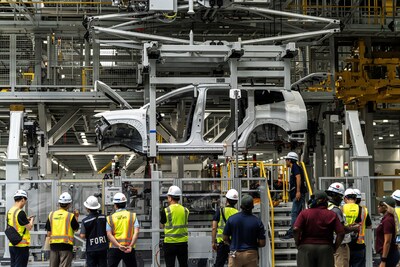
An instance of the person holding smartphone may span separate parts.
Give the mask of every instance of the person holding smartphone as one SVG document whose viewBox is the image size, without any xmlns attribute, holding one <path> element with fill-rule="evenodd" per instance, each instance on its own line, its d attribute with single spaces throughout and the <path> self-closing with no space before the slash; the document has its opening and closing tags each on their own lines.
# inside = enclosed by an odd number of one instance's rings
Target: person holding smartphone
<svg viewBox="0 0 400 267">
<path fill-rule="evenodd" d="M 22 240 L 16 245 L 9 244 L 9 248 L 11 260 L 11 267 L 23 267 L 27 266 L 28 262 L 29 255 L 30 237 L 30 231 L 33 227 L 34 216 L 27 217 L 26 213 L 22 209 L 26 204 L 28 199 L 27 194 L 24 190 L 17 190 L 14 195 L 14 199 L 15 203 L 12 208 L 8 211 L 7 216 L 7 223 L 16 229 L 18 233 L 22 236 Z"/>
</svg>

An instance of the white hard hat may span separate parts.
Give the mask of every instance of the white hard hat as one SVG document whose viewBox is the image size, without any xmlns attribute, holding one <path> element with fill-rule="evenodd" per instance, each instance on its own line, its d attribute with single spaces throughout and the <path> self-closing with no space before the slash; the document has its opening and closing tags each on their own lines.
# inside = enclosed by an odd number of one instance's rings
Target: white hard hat
<svg viewBox="0 0 400 267">
<path fill-rule="evenodd" d="M 361 191 L 358 189 L 353 189 L 357 196 L 357 199 L 361 199 L 362 198 Z M 400 197 L 400 194 L 399 195 Z"/>
<path fill-rule="evenodd" d="M 59 203 L 63 204 L 67 204 L 72 203 L 72 200 L 71 195 L 67 192 L 65 192 L 61 194 L 59 198 Z"/>
<path fill-rule="evenodd" d="M 230 189 L 226 194 L 226 198 L 232 200 L 238 201 L 239 198 L 237 190 L 233 189 Z"/>
<path fill-rule="evenodd" d="M 14 195 L 14 197 L 23 197 L 28 198 L 26 191 L 22 190 L 17 190 Z"/>
<path fill-rule="evenodd" d="M 94 196 L 89 196 L 85 202 L 84 201 L 84 206 L 89 209 L 95 210 L 100 208 L 102 206 L 98 203 L 98 199 Z"/>
<path fill-rule="evenodd" d="M 348 188 L 347 190 L 346 188 L 346 192 L 345 190 L 344 196 L 347 196 L 352 195 L 357 196 L 357 194 L 354 189 L 350 188 Z"/>
<path fill-rule="evenodd" d="M 395 190 L 392 194 L 391 196 L 393 196 L 391 197 L 397 201 L 400 201 L 400 190 Z"/>
<path fill-rule="evenodd" d="M 293 152 L 289 152 L 285 158 L 286 159 L 290 159 L 298 161 L 299 159 L 298 155 L 296 154 L 298 153 Z"/>
<path fill-rule="evenodd" d="M 181 189 L 177 186 L 174 185 L 170 187 L 169 188 L 167 195 L 174 196 L 181 196 L 182 194 L 182 193 Z"/>
<path fill-rule="evenodd" d="M 127 200 L 126 196 L 122 193 L 119 192 L 115 194 L 113 198 L 113 202 L 114 204 L 119 203 L 123 203 L 127 202 Z"/>
<path fill-rule="evenodd" d="M 331 192 L 337 193 L 343 195 L 344 195 L 344 191 L 345 191 L 343 184 L 339 183 L 340 182 L 335 182 L 330 185 L 326 191 Z"/>
</svg>

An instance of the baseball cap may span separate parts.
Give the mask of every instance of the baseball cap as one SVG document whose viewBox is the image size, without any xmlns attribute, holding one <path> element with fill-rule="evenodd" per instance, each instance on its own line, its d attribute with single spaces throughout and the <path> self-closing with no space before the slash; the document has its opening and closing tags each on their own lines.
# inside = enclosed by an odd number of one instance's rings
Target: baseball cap
<svg viewBox="0 0 400 267">
<path fill-rule="evenodd" d="M 377 197 L 377 200 L 380 202 L 386 203 L 388 205 L 394 208 L 396 205 L 396 201 L 390 196 L 386 196 L 382 198 L 381 197 Z"/>
</svg>

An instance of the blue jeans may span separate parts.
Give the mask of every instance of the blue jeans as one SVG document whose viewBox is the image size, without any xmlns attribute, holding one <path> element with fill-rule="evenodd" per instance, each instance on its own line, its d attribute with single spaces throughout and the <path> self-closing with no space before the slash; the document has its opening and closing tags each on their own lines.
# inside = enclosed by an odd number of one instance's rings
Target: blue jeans
<svg viewBox="0 0 400 267">
<path fill-rule="evenodd" d="M 352 267 L 365 267 L 366 265 L 366 248 L 362 249 L 356 250 L 350 250 L 350 257 L 349 266 Z"/>
<path fill-rule="evenodd" d="M 297 218 L 300 213 L 304 208 L 305 196 L 304 194 L 301 194 L 301 197 L 299 201 L 298 202 L 295 198 L 291 201 L 293 201 L 291 213 L 291 226 L 287 233 L 287 234 L 292 235 L 293 233 L 293 226 Z"/>
</svg>

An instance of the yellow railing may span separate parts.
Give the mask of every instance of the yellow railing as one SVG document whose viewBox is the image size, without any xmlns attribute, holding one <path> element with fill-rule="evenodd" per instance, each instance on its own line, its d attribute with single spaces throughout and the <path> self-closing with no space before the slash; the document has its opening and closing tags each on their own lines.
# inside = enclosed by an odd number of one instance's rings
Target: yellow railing
<svg viewBox="0 0 400 267">
<path fill-rule="evenodd" d="M 270 191 L 268 185 L 267 187 L 267 193 L 269 201 L 271 214 L 270 217 L 271 215 L 271 259 L 272 267 L 275 267 L 275 242 L 274 218 L 274 207 Z"/>
<path fill-rule="evenodd" d="M 305 178 L 307 184 L 308 190 L 310 197 L 313 194 L 311 185 L 309 179 L 308 173 L 306 169 L 306 167 L 304 163 L 305 162 L 301 162 L 301 166 L 302 166 L 304 172 Z"/>
</svg>

